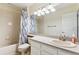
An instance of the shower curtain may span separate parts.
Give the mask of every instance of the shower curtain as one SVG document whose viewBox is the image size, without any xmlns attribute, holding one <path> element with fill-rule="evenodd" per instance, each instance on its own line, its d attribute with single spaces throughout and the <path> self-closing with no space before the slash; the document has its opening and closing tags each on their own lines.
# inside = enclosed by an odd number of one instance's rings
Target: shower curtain
<svg viewBox="0 0 79 59">
<path fill-rule="evenodd" d="M 31 24 L 30 27 L 30 31 L 31 33 L 35 33 L 36 31 L 36 16 L 35 15 L 31 15 L 30 18 L 31 22 L 29 23 Z"/>
<path fill-rule="evenodd" d="M 31 32 L 34 33 L 35 31 L 35 16 L 34 15 L 30 16 L 29 17 L 26 9 L 22 9 L 21 16 L 20 29 L 20 33 L 19 44 L 29 43 L 28 42 L 27 34 Z"/>
</svg>

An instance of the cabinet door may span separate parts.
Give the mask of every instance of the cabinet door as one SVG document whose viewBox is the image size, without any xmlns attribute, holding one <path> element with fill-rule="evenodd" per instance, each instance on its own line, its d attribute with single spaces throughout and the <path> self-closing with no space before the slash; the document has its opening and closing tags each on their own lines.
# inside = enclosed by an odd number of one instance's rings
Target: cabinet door
<svg viewBox="0 0 79 59">
<path fill-rule="evenodd" d="M 40 54 L 43 55 L 51 55 L 51 54 L 46 52 L 42 50 Z"/>
<path fill-rule="evenodd" d="M 36 41 L 30 39 L 29 42 L 31 46 L 31 55 L 40 55 L 40 43 Z"/>
<path fill-rule="evenodd" d="M 36 47 L 31 47 L 31 55 L 40 55 L 40 49 L 34 48 Z"/>
<path fill-rule="evenodd" d="M 77 54 L 72 52 L 61 49 L 58 49 L 58 55 L 77 55 Z"/>
<path fill-rule="evenodd" d="M 36 47 L 34 48 L 40 49 L 40 43 L 36 41 L 30 39 L 30 41 L 29 39 L 31 47 Z"/>
<path fill-rule="evenodd" d="M 41 51 L 45 51 L 50 54 L 53 55 L 57 55 L 57 48 L 55 48 L 55 47 L 44 44 L 41 44 Z"/>
</svg>

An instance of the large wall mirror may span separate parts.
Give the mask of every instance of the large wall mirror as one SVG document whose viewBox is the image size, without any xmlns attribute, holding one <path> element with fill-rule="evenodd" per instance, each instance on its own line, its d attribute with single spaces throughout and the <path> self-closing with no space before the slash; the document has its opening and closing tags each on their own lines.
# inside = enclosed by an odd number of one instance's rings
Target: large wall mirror
<svg viewBox="0 0 79 59">
<path fill-rule="evenodd" d="M 68 5 L 65 7 L 63 7 L 59 9 L 58 9 L 54 12 L 47 15 L 41 16 L 36 16 L 37 32 L 39 34 L 41 34 L 50 36 L 54 36 L 58 37 L 62 32 L 66 32 L 65 33 L 67 37 L 71 37 L 73 34 L 74 33 L 78 38 L 79 36 L 79 14 L 78 16 L 79 13 L 78 8 L 79 10 L 79 5 L 75 4 L 72 4 Z"/>
</svg>

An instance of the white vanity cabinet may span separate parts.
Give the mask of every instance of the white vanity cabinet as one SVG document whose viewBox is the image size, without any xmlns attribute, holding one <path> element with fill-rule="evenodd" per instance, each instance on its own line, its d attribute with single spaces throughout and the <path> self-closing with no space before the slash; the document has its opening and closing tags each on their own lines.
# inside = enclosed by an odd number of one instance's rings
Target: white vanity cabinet
<svg viewBox="0 0 79 59">
<path fill-rule="evenodd" d="M 50 55 L 57 55 L 57 48 L 51 46 L 46 44 L 42 44 L 41 42 L 41 54 L 42 52 L 45 53 L 45 52 L 48 53 Z"/>
<path fill-rule="evenodd" d="M 29 42 L 31 46 L 31 55 L 57 55 L 57 48 L 50 46 L 46 44 L 45 44 L 32 40 L 29 39 Z"/>
<path fill-rule="evenodd" d="M 29 42 L 31 46 L 31 55 L 78 55 L 78 54 L 64 49 L 56 47 L 52 45 L 52 46 L 48 44 L 46 44 L 42 42 L 34 41 L 36 40 L 29 39 Z"/>
<path fill-rule="evenodd" d="M 40 55 L 40 49 L 34 48 L 36 47 L 31 47 L 31 55 Z"/>
</svg>

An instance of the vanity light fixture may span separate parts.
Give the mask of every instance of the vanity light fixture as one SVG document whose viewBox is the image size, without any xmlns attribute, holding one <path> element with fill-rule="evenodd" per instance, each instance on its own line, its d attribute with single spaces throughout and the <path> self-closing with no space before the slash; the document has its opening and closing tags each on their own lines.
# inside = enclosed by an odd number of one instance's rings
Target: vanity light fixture
<svg viewBox="0 0 79 59">
<path fill-rule="evenodd" d="M 54 8 L 52 4 L 51 4 L 47 6 L 47 10 L 48 9 L 52 12 L 56 11 L 56 9 Z"/>
<path fill-rule="evenodd" d="M 47 14 L 50 13 L 48 9 L 47 8 L 44 8 L 41 10 Z"/>
<path fill-rule="evenodd" d="M 45 12 L 40 9 L 40 10 L 37 11 L 38 15 L 38 16 L 45 15 Z"/>
<path fill-rule="evenodd" d="M 41 10 L 38 10 L 37 12 L 37 16 L 41 16 Z"/>
<path fill-rule="evenodd" d="M 41 10 L 38 11 L 38 13 L 42 14 L 40 15 L 45 15 L 45 12 Z"/>
<path fill-rule="evenodd" d="M 49 14 L 51 12 L 57 11 L 56 10 L 52 4 L 47 5 L 49 6 L 44 7 L 39 10 L 35 12 L 34 11 L 34 15 L 41 16 L 42 15 Z"/>
</svg>

